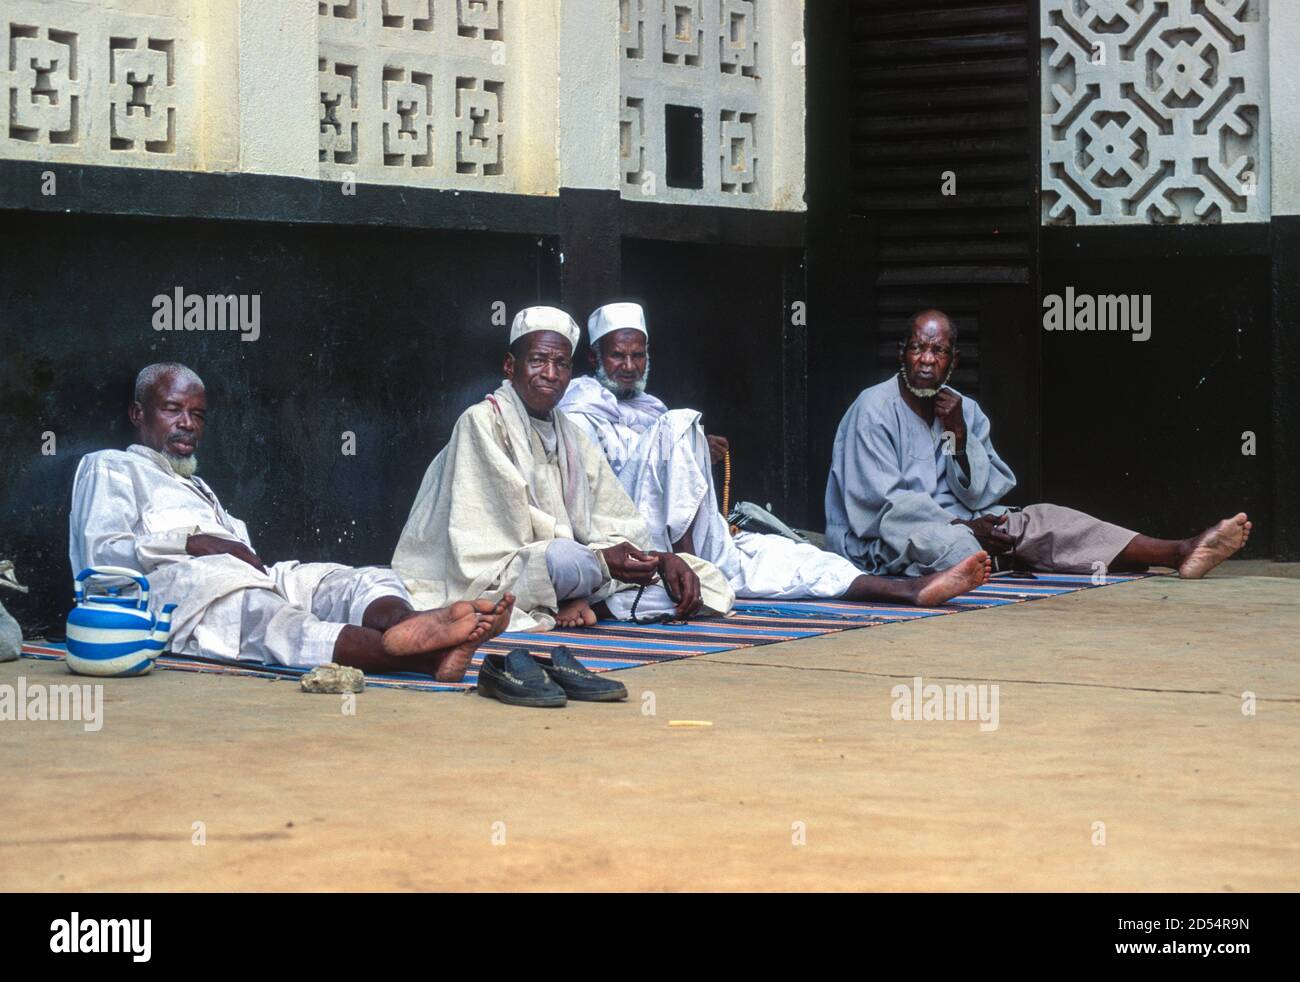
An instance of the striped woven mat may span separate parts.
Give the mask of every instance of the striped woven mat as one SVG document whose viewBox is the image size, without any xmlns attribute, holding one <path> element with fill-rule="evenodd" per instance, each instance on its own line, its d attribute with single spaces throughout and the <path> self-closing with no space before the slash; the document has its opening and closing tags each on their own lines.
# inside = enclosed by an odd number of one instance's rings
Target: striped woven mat
<svg viewBox="0 0 1300 982">
<path fill-rule="evenodd" d="M 1144 576 L 1107 576 L 1104 584 L 1094 584 L 1088 576 L 1037 573 L 1032 580 L 1000 574 L 986 584 L 939 607 L 927 608 L 841 601 L 737 601 L 733 617 L 709 618 L 678 624 L 640 625 L 610 620 L 589 628 L 532 633 L 507 633 L 482 646 L 463 683 L 441 683 L 416 674 L 371 674 L 366 677 L 367 686 L 435 691 L 463 691 L 474 687 L 483 653 L 503 653 L 519 645 L 541 655 L 564 643 L 588 669 L 601 673 L 706 654 L 796 640 L 850 630 L 1007 605 L 1130 582 Z M 298 679 L 308 670 L 247 663 L 239 664 L 167 654 L 157 660 L 158 669 L 274 679 Z M 66 652 L 62 644 L 34 642 L 23 644 L 23 656 L 39 659 L 61 659 Z"/>
</svg>

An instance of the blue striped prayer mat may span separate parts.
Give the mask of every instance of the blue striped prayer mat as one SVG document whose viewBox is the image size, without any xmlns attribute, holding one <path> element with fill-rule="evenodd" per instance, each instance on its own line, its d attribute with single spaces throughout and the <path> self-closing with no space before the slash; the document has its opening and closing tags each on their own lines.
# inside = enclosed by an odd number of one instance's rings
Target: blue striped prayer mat
<svg viewBox="0 0 1300 982">
<path fill-rule="evenodd" d="M 474 687 L 483 652 L 503 653 L 520 645 L 537 654 L 548 654 L 556 646 L 566 644 L 587 668 L 600 673 L 718 652 L 814 637 L 837 632 L 1018 603 L 1142 579 L 1149 574 L 1106 577 L 1105 583 L 1095 585 L 1087 575 L 1038 574 L 1030 580 L 999 573 L 988 583 L 941 606 L 928 608 L 842 601 L 737 601 L 734 616 L 677 623 L 641 625 L 610 620 L 589 628 L 505 634 L 482 646 L 463 683 L 441 683 L 416 674 L 371 674 L 366 677 L 367 686 L 435 691 L 464 691 Z M 166 655 L 157 660 L 158 669 L 275 679 L 300 679 L 308 670 Z M 66 649 L 59 643 L 24 643 L 23 655 L 39 659 L 62 659 Z"/>
</svg>

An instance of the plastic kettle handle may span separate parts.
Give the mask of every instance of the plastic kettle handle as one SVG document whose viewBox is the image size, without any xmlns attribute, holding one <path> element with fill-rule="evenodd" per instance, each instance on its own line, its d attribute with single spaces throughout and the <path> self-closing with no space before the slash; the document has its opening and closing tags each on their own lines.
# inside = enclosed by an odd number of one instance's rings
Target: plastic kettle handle
<svg viewBox="0 0 1300 982">
<path fill-rule="evenodd" d="M 134 580 L 140 589 L 140 597 L 138 603 L 140 609 L 148 609 L 149 585 L 147 578 L 139 571 L 123 567 L 109 566 L 97 566 L 84 569 L 74 578 L 74 593 L 76 602 L 80 603 L 84 598 L 84 581 L 94 576 L 115 577 L 124 577 Z"/>
</svg>

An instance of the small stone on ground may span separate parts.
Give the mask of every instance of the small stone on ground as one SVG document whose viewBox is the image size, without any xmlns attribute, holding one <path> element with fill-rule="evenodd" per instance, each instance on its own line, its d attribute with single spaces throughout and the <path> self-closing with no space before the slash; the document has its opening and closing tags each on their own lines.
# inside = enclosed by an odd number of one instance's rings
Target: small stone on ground
<svg viewBox="0 0 1300 982">
<path fill-rule="evenodd" d="M 301 679 L 301 689 L 305 692 L 334 694 L 363 691 L 365 686 L 364 674 L 360 669 L 328 663 L 316 667 Z"/>
</svg>

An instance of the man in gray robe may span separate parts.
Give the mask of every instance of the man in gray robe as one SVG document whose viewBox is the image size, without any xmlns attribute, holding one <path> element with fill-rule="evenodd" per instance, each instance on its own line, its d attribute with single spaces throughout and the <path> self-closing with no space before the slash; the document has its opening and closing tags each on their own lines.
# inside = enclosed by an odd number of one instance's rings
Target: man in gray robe
<svg viewBox="0 0 1300 982">
<path fill-rule="evenodd" d="M 979 552 L 949 569 L 923 577 L 887 579 L 867 574 L 839 555 L 780 535 L 743 532 L 733 536 L 719 509 L 712 467 L 729 448 L 726 439 L 705 433 L 699 411 L 669 408 L 646 390 L 649 373 L 649 342 L 643 309 L 637 303 L 621 302 L 601 306 L 588 317 L 589 355 L 594 374 L 572 380 L 559 407 L 599 447 L 647 522 L 656 549 L 684 551 L 706 558 L 724 573 L 738 597 L 778 600 L 815 598 L 883 601 L 909 605 L 936 606 L 983 583 L 986 577 L 986 556 Z"/>
<path fill-rule="evenodd" d="M 735 595 L 718 569 L 694 556 L 654 550 L 644 522 L 599 451 L 556 407 L 568 384 L 579 331 L 571 316 L 557 308 L 540 306 L 522 309 L 513 320 L 501 387 L 461 415 L 446 446 L 428 468 L 393 557 L 393 569 L 400 574 L 418 606 L 435 606 L 466 597 L 497 597 L 508 591 L 517 597 L 512 631 L 591 625 L 600 617 L 635 617 L 730 612 Z"/>
<path fill-rule="evenodd" d="M 899 344 L 900 373 L 863 391 L 841 421 L 836 436 L 825 501 L 828 546 L 867 571 L 919 575 L 947 568 L 982 549 L 1022 567 L 1047 572 L 1100 574 L 1158 566 L 1175 568 L 1183 578 L 1200 578 L 1246 544 L 1252 525 L 1242 512 L 1188 539 L 1155 539 L 1055 504 L 1035 504 L 1011 511 L 999 501 L 1015 487 L 1015 476 L 992 447 L 989 421 L 976 402 L 945 385 L 958 363 L 956 326 L 941 310 L 924 310 L 911 319 L 909 335 Z"/>
<path fill-rule="evenodd" d="M 390 570 L 288 560 L 269 564 L 253 550 L 246 523 L 228 513 L 207 483 L 197 476 L 197 451 L 205 431 L 207 396 L 203 381 L 185 365 L 161 362 L 140 371 L 129 413 L 137 441 L 125 450 L 94 451 L 80 461 L 74 483 L 69 524 L 69 559 L 74 573 L 93 566 L 113 566 L 142 572 L 149 580 L 152 607 L 175 603 L 169 649 L 180 654 L 307 668 L 332 661 L 371 672 L 426 672 L 443 681 L 459 681 L 479 644 L 504 630 L 511 612 L 509 597 L 416 613 L 401 582 Z"/>
</svg>

